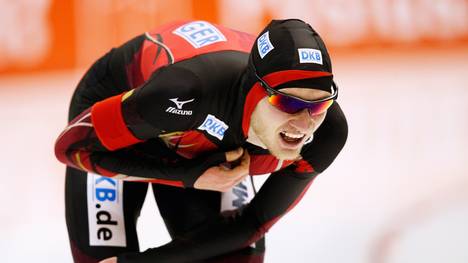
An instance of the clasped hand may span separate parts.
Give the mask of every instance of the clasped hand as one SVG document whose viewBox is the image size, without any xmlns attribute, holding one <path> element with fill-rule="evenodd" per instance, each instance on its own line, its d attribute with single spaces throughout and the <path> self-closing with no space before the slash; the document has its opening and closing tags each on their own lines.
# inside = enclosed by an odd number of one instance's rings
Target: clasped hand
<svg viewBox="0 0 468 263">
<path fill-rule="evenodd" d="M 227 191 L 240 182 L 249 174 L 250 157 L 247 151 L 242 148 L 238 148 L 238 149 L 231 151 L 225 153 L 226 161 L 229 163 L 231 163 L 239 161 L 239 163 L 236 167 L 229 168 L 225 165 L 221 164 L 207 169 L 195 182 L 194 187 L 198 189 L 210 190 L 223 192 Z M 98 263 L 117 263 L 117 257 L 112 257 L 101 261 Z"/>
<path fill-rule="evenodd" d="M 229 168 L 223 164 L 209 168 L 196 180 L 194 184 L 194 188 L 199 189 L 216 191 L 223 192 L 227 191 L 240 182 L 249 174 L 250 157 L 247 151 L 242 148 L 238 148 L 238 149 L 231 151 L 225 153 L 226 161 L 229 163 L 231 163 L 239 161 L 239 163 L 236 167 Z"/>
</svg>

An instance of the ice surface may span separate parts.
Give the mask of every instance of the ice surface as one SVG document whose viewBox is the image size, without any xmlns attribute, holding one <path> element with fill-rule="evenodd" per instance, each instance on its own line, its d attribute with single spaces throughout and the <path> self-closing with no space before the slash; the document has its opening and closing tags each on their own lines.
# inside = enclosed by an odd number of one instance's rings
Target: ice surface
<svg viewBox="0 0 468 263">
<path fill-rule="evenodd" d="M 333 165 L 318 178 L 298 206 L 276 224 L 268 234 L 266 262 L 375 263 L 434 262 L 468 262 L 467 238 L 468 200 L 468 115 L 468 53 L 466 49 L 456 50 L 432 50 L 417 52 L 390 51 L 383 53 L 368 53 L 335 57 L 334 72 L 340 88 L 339 102 L 347 116 L 349 124 L 349 138 L 346 146 Z M 71 262 L 64 218 L 64 166 L 55 160 L 53 153 L 54 140 L 65 126 L 69 100 L 73 90 L 83 71 L 73 72 L 59 72 L 36 75 L 0 78 L 0 110 L 1 130 L 0 173 L 2 180 L 0 187 L 0 248 L 3 262 Z M 142 249 L 160 245 L 169 240 L 153 199 L 149 198 L 145 204 L 139 226 Z"/>
</svg>

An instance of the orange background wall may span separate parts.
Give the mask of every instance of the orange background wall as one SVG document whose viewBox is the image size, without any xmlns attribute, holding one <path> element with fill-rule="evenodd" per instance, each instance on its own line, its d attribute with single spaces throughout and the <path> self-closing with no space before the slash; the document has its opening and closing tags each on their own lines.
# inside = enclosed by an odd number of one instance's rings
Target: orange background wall
<svg viewBox="0 0 468 263">
<path fill-rule="evenodd" d="M 0 75 L 51 70 L 70 69 L 86 67 L 99 56 L 112 47 L 120 44 L 130 38 L 162 23 L 179 19 L 204 19 L 256 34 L 272 18 L 299 17 L 312 24 L 321 34 L 332 49 L 352 51 L 362 47 L 381 49 L 391 46 L 415 48 L 423 47 L 454 46 L 468 46 L 468 0 L 362 0 L 358 1 L 322 0 L 298 0 L 286 1 L 264 0 L 260 1 L 244 0 L 171 0 L 142 0 L 138 1 L 122 0 L 43 0 L 31 1 L 17 0 L 0 3 L 0 22 L 3 31 L 0 35 Z"/>
</svg>

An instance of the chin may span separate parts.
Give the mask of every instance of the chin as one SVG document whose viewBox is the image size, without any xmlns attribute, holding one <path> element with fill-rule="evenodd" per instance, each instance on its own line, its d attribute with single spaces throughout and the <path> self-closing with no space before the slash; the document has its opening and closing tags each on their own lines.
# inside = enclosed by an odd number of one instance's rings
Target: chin
<svg viewBox="0 0 468 263">
<path fill-rule="evenodd" d="M 277 154 L 272 154 L 277 158 L 283 160 L 295 160 L 300 158 L 300 153 L 298 152 L 287 152 L 283 151 Z"/>
<path fill-rule="evenodd" d="M 300 149 L 301 148 L 292 150 L 293 149 L 281 149 L 280 147 L 276 146 L 271 146 L 273 147 L 268 147 L 269 150 L 272 155 L 279 159 L 284 160 L 295 160 L 299 158 L 300 156 Z"/>
<path fill-rule="evenodd" d="M 280 137 L 273 136 L 269 137 L 265 136 L 260 136 L 259 138 L 270 153 L 278 159 L 283 160 L 295 160 L 301 157 L 300 154 L 302 146 L 302 142 L 294 146 L 296 147 L 290 147 L 282 142 Z"/>
</svg>

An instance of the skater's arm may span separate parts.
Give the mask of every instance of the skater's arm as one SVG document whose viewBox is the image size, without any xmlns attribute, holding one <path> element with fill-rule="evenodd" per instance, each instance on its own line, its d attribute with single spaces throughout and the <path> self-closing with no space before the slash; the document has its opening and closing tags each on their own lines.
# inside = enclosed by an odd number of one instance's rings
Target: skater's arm
<svg viewBox="0 0 468 263">
<path fill-rule="evenodd" d="M 150 249 L 141 253 L 131 253 L 118 256 L 118 263 L 175 262 L 187 262 L 206 259 L 248 246 L 262 237 L 274 224 L 300 201 L 318 174 L 323 172 L 334 160 L 343 147 L 347 137 L 347 126 L 346 121 L 338 105 L 335 105 L 325 121 L 316 133 L 314 141 L 304 147 L 302 153 L 303 159 L 295 162 L 291 165 L 271 175 L 251 202 L 242 212 L 226 217 L 220 216 L 196 230 L 186 234 L 161 247 Z"/>
</svg>

